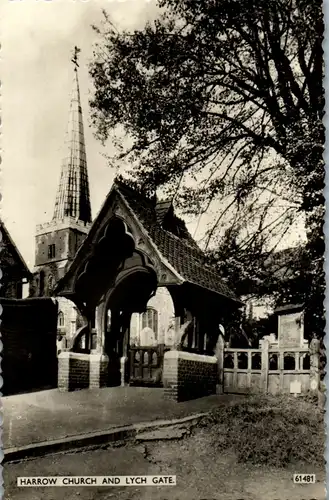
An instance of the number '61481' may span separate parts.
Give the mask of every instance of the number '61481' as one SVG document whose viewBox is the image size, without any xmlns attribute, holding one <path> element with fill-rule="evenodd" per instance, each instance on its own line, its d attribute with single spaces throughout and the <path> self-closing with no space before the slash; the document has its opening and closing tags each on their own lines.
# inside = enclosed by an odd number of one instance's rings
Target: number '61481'
<svg viewBox="0 0 329 500">
<path fill-rule="evenodd" d="M 294 483 L 312 484 L 316 482 L 316 475 L 314 474 L 294 474 L 293 479 Z"/>
</svg>

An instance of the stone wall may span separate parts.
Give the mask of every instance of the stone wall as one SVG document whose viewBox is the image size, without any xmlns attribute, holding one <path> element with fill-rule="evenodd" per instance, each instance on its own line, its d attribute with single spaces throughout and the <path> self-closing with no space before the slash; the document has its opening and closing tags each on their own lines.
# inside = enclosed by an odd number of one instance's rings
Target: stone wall
<svg viewBox="0 0 329 500">
<path fill-rule="evenodd" d="M 57 383 L 56 329 L 57 315 L 57 302 L 49 298 L 20 299 L 16 300 L 2 298 L 1 303 L 3 308 L 1 330 L 1 338 L 3 345 L 1 366 L 4 383 L 2 390 L 3 394 L 7 395 L 34 390 L 56 387 Z"/>
<path fill-rule="evenodd" d="M 3 274 L 1 289 L 1 293 L 2 297 L 8 298 L 11 299 L 21 299 L 22 297 L 22 291 L 23 287 L 22 278 L 20 277 L 16 278 L 12 276 Z"/>
<path fill-rule="evenodd" d="M 214 356 L 209 356 L 181 351 L 168 351 L 164 356 L 163 383 L 165 390 L 165 397 L 178 402 L 187 400 L 194 399 L 216 393 L 216 386 L 218 379 L 218 373 L 217 358 Z"/>
<path fill-rule="evenodd" d="M 2 222 L 0 222 L 1 234 L 1 270 L 2 274 L 1 281 L 1 288 L 0 293 L 1 297 L 9 299 L 22 299 L 22 289 L 23 281 L 28 280 L 31 278 L 29 271 L 25 264 L 22 260 L 14 243 L 11 239 L 9 234 Z"/>
</svg>

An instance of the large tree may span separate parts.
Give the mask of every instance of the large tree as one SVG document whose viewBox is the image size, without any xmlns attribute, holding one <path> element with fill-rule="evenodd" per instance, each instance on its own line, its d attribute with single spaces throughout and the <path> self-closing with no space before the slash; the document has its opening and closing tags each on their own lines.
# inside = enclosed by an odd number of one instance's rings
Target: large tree
<svg viewBox="0 0 329 500">
<path fill-rule="evenodd" d="M 302 217 L 307 231 L 309 263 L 307 287 L 321 304 L 324 284 L 322 266 L 323 250 L 324 177 L 323 148 L 324 143 L 323 110 L 324 105 L 323 76 L 323 28 L 322 3 L 318 0 L 216 0 L 204 2 L 189 0 L 158 0 L 162 12 L 157 20 L 134 32 L 118 32 L 106 15 L 91 71 L 96 91 L 91 102 L 93 120 L 99 138 L 104 141 L 121 126 L 130 139 L 128 148 L 123 143 L 121 157 L 130 161 L 130 175 L 144 190 L 153 190 L 160 185 L 176 198 L 176 203 L 187 213 L 201 215 L 211 211 L 213 215 L 204 240 L 204 248 L 215 247 L 224 229 L 227 240 L 233 240 L 237 247 L 237 255 L 265 255 L 274 250 L 294 222 Z"/>
</svg>

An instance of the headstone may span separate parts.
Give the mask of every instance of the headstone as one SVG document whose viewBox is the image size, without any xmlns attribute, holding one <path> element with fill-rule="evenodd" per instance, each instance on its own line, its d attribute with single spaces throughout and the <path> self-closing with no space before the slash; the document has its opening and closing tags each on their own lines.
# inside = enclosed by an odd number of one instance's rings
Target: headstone
<svg viewBox="0 0 329 500">
<path fill-rule="evenodd" d="M 142 329 L 140 333 L 140 345 L 143 346 L 152 346 L 157 345 L 156 338 L 155 340 L 155 335 L 154 331 L 150 328 L 148 327 L 146 327 Z"/>
<path fill-rule="evenodd" d="M 276 348 L 278 345 L 278 341 L 275 334 L 273 333 L 268 334 L 270 335 L 266 335 L 259 341 L 259 345 L 261 349 L 262 348 L 263 342 L 266 341 L 268 342 L 270 348 Z"/>
<path fill-rule="evenodd" d="M 290 393 L 296 395 L 301 393 L 301 383 L 299 381 L 295 380 L 294 381 L 290 383 Z"/>
<path fill-rule="evenodd" d="M 305 343 L 304 338 L 304 316 L 302 306 L 286 306 L 276 310 L 278 317 L 278 343 L 280 348 L 296 348 L 303 347 Z"/>
<path fill-rule="evenodd" d="M 269 338 L 270 343 L 273 344 L 276 342 L 276 335 L 274 333 L 270 333 Z"/>
</svg>

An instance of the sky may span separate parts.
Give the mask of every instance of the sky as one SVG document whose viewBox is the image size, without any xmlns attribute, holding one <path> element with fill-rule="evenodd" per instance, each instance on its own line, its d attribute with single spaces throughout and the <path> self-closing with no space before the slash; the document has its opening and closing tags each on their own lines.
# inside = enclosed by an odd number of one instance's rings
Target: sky
<svg viewBox="0 0 329 500">
<path fill-rule="evenodd" d="M 1 175 L 1 217 L 28 266 L 33 270 L 35 249 L 34 238 L 36 225 L 52 219 L 56 193 L 59 180 L 69 109 L 69 104 L 73 73 L 71 58 L 75 44 L 81 49 L 79 75 L 81 99 L 84 119 L 85 137 L 93 218 L 97 214 L 112 184 L 116 172 L 109 167 L 104 154 L 114 154 L 110 139 L 104 148 L 96 139 L 90 126 L 88 102 L 92 94 L 92 81 L 88 74 L 88 63 L 92 60 L 94 43 L 98 40 L 91 24 L 99 25 L 103 17 L 101 9 L 105 9 L 118 29 L 129 29 L 142 28 L 146 21 L 157 17 L 158 11 L 155 0 L 3 0 L 0 6 L 0 19 L 6 20 L 1 25 L 1 148 L 2 152 Z M 197 222 L 187 225 L 193 235 Z"/>
<path fill-rule="evenodd" d="M 110 140 L 105 148 L 96 140 L 90 127 L 88 103 L 92 90 L 92 83 L 88 73 L 87 63 L 92 60 L 93 48 L 97 36 L 90 25 L 100 23 L 103 18 L 102 9 L 107 11 L 118 28 L 138 28 L 143 26 L 146 20 L 156 17 L 157 9 L 154 1 L 138 0 L 115 1 L 107 0 L 4 0 L 0 6 L 0 18 L 6 20 L 1 26 L 1 117 L 2 124 L 1 145 L 2 154 L 1 173 L 1 216 L 18 248 L 29 267 L 33 269 L 35 247 L 34 243 L 35 225 L 52 219 L 59 177 L 69 110 L 69 103 L 73 74 L 73 68 L 70 61 L 74 45 L 81 47 L 79 75 L 81 97 L 84 120 L 85 136 L 93 217 L 97 213 L 111 187 L 115 174 L 102 155 L 114 153 Z"/>
</svg>

